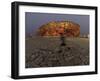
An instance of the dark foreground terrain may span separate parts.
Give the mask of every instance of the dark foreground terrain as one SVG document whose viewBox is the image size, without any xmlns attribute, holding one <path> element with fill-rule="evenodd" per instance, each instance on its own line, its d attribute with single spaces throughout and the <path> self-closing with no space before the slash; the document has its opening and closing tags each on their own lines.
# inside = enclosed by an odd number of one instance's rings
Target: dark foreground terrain
<svg viewBox="0 0 100 81">
<path fill-rule="evenodd" d="M 26 46 L 25 51 L 26 49 L 25 63 L 25 67 L 28 68 L 44 67 L 49 67 L 64 66 L 69 66 L 84 65 L 89 65 L 89 39 L 87 38 L 66 38 L 66 45 L 64 46 L 60 46 L 61 42 L 60 38 L 58 37 L 34 37 L 28 38 L 27 36 L 26 41 Z"/>
</svg>

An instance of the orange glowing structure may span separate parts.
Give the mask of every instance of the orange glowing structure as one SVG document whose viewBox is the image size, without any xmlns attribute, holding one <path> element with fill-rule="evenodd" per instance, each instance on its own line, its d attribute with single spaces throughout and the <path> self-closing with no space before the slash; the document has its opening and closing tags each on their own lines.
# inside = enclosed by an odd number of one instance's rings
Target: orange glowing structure
<svg viewBox="0 0 100 81">
<path fill-rule="evenodd" d="M 78 37 L 80 34 L 80 25 L 76 23 L 69 21 L 52 21 L 54 22 L 50 22 L 41 26 L 38 30 L 37 33 L 37 35 L 42 36 L 60 36 L 60 33 L 63 33 L 65 35 L 63 36 L 72 37 Z"/>
</svg>

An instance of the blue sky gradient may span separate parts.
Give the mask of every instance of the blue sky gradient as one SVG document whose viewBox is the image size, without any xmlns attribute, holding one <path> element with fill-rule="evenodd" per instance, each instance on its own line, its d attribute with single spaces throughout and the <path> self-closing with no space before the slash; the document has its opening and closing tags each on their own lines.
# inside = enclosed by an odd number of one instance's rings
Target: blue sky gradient
<svg viewBox="0 0 100 81">
<path fill-rule="evenodd" d="M 81 15 L 67 14 L 60 14 L 46 13 L 40 13 L 26 12 L 25 15 L 25 31 L 26 35 L 29 34 L 27 35 L 31 34 L 36 33 L 36 30 L 42 25 L 47 23 L 51 21 L 72 21 L 80 25 L 80 33 L 83 34 L 89 34 L 89 22 L 90 22 L 89 18 L 90 20 L 89 15 Z"/>
</svg>

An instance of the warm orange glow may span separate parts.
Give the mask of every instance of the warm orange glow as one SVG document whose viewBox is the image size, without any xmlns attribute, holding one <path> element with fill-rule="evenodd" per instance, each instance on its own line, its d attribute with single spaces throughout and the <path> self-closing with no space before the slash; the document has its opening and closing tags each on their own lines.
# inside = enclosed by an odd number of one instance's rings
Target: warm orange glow
<svg viewBox="0 0 100 81">
<path fill-rule="evenodd" d="M 40 27 L 37 34 L 40 36 L 60 36 L 60 32 L 61 33 L 66 36 L 71 37 L 78 37 L 80 34 L 80 26 L 77 24 L 70 21 L 56 21 L 54 22 L 50 22 Z"/>
</svg>

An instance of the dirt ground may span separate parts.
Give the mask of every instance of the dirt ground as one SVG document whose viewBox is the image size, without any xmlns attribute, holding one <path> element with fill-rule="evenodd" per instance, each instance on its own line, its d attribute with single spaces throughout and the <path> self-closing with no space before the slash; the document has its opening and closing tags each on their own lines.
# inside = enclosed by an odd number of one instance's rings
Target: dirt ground
<svg viewBox="0 0 100 81">
<path fill-rule="evenodd" d="M 87 38 L 66 38 L 66 44 L 65 46 L 61 46 L 61 41 L 59 37 L 31 37 L 27 37 L 25 41 L 25 67 L 28 68 L 44 67 L 50 67 L 65 66 L 74 66 L 85 65 L 89 65 L 89 39 Z"/>
</svg>

